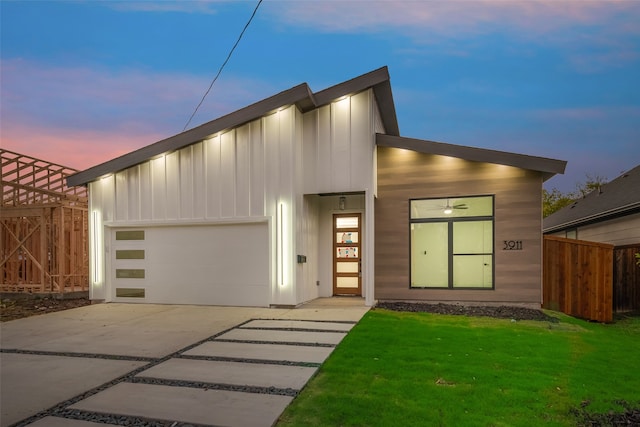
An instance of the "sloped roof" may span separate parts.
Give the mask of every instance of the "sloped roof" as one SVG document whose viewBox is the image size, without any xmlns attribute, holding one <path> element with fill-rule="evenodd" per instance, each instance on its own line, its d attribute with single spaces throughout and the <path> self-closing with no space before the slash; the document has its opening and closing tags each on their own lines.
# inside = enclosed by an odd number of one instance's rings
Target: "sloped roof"
<svg viewBox="0 0 640 427">
<path fill-rule="evenodd" d="M 640 212 L 640 164 L 610 182 L 591 192 L 587 195 L 544 219 L 543 224 L 543 231 L 547 233 L 559 231 L 565 229 L 598 222 L 635 213 Z"/>
<path fill-rule="evenodd" d="M 392 135 L 399 135 L 396 113 L 390 83 L 388 69 L 386 66 L 318 92 L 313 93 L 307 83 L 303 83 L 224 116 L 209 122 L 88 169 L 68 177 L 67 182 L 69 186 L 84 185 L 102 176 L 120 171 L 144 162 L 163 153 L 174 151 L 208 138 L 219 132 L 236 127 L 257 119 L 272 111 L 287 105 L 296 105 L 300 111 L 307 112 L 325 105 L 343 96 L 363 91 L 372 87 L 378 103 L 382 121 L 386 132 Z"/>
<path fill-rule="evenodd" d="M 564 173 L 567 162 L 553 159 L 494 150 L 450 144 L 424 140 L 388 135 L 378 134 L 376 137 L 376 144 L 380 146 L 385 146 L 406 149 L 423 153 L 447 156 L 473 161 L 504 165 L 542 172 L 543 179 L 546 180 L 559 173 Z"/>
</svg>

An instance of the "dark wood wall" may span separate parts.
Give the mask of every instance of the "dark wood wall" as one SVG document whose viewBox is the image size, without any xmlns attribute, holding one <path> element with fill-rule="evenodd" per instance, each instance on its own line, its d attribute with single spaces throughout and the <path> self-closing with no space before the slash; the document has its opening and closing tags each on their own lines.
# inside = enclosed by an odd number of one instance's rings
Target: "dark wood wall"
<svg viewBox="0 0 640 427">
<path fill-rule="evenodd" d="M 542 178 L 540 173 L 508 166 L 474 162 L 443 156 L 425 154 L 396 148 L 378 147 L 378 194 L 375 207 L 375 298 L 379 300 L 417 300 L 435 302 L 518 304 L 541 307 L 541 256 L 542 252 L 541 211 Z M 409 200 L 416 198 L 455 197 L 472 195 L 495 195 L 495 275 L 494 290 L 410 289 Z M 503 250 L 505 240 L 522 241 L 522 250 Z"/>
<path fill-rule="evenodd" d="M 614 266 L 613 269 L 613 311 L 618 312 L 635 311 L 640 310 L 640 267 L 636 261 L 635 254 L 640 252 L 640 244 L 632 245 L 618 246 L 614 248 L 613 257 Z"/>
</svg>

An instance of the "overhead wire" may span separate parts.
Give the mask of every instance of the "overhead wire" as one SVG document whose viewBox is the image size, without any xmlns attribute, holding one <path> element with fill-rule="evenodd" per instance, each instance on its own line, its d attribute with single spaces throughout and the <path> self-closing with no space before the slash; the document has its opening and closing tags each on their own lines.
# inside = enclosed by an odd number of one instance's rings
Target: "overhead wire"
<svg viewBox="0 0 640 427">
<path fill-rule="evenodd" d="M 244 34 L 247 29 L 251 23 L 257 12 L 259 7 L 263 0 L 259 0 L 250 17 L 223 63 L 220 67 L 217 73 L 211 82 L 208 88 L 205 93 L 188 120 L 183 129 L 183 133 L 187 128 L 192 120 L 199 109 L 215 83 L 221 74 L 224 68 L 229 61 L 234 51 L 238 45 Z"/>
</svg>

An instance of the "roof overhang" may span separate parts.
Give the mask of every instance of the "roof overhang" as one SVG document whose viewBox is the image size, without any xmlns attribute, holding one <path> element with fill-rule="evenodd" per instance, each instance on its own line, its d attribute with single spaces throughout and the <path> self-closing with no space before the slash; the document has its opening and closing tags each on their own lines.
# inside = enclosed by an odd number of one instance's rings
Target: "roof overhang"
<svg viewBox="0 0 640 427">
<path fill-rule="evenodd" d="M 638 213 L 640 213 L 640 202 L 636 202 L 625 206 L 621 206 L 591 215 L 575 219 L 551 226 L 542 229 L 544 234 L 553 233 L 601 222 L 618 218 Z"/>
<path fill-rule="evenodd" d="M 295 105 L 300 111 L 304 113 L 328 104 L 341 97 L 360 92 L 372 88 L 377 101 L 386 133 L 399 136 L 399 131 L 387 67 L 383 67 L 314 94 L 306 83 L 301 84 L 209 122 L 98 165 L 72 175 L 67 178 L 67 185 L 72 186 L 85 185 L 101 177 L 129 168 L 165 153 L 174 151 L 209 138 L 220 132 L 239 126 L 257 119 L 273 111 L 286 106 Z"/>
<path fill-rule="evenodd" d="M 427 154 L 439 155 L 453 157 L 471 161 L 490 163 L 511 166 L 541 172 L 544 182 L 557 174 L 563 174 L 565 170 L 567 161 L 494 150 L 450 144 L 424 140 L 381 134 L 376 134 L 376 145 L 381 146 L 405 149 Z"/>
</svg>

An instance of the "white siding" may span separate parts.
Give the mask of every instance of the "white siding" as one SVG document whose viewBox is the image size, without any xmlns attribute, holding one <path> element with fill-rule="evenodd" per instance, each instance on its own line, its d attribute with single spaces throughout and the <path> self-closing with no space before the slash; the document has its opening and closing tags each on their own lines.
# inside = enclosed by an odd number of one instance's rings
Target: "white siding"
<svg viewBox="0 0 640 427">
<path fill-rule="evenodd" d="M 607 221 L 578 228 L 577 239 L 612 244 L 618 246 L 640 243 L 640 214 L 636 214 Z"/>
<path fill-rule="evenodd" d="M 303 123 L 304 129 L 303 164 L 304 173 L 302 177 L 304 185 L 303 190 L 305 194 L 333 193 L 363 191 L 373 187 L 374 126 L 376 125 L 376 111 L 373 91 L 366 91 L 340 100 L 305 114 Z"/>
<path fill-rule="evenodd" d="M 296 232 L 296 242 L 297 252 L 295 255 L 302 255 L 306 257 L 306 262 L 296 264 L 296 281 L 301 291 L 300 302 L 304 302 L 317 298 L 319 296 L 319 288 L 316 284 L 319 279 L 318 262 L 319 256 L 318 252 L 319 246 L 319 196 L 315 195 L 303 196 L 302 203 L 302 207 L 298 218 Z"/>
<path fill-rule="evenodd" d="M 99 194 L 96 204 L 103 212 L 105 220 L 112 224 L 145 221 L 160 223 L 171 221 L 200 220 L 215 220 L 239 218 L 262 217 L 274 213 L 266 210 L 265 201 L 284 197 L 290 201 L 293 196 L 295 176 L 296 137 L 295 121 L 300 116 L 294 106 L 261 119 L 174 152 L 169 153 L 90 184 L 93 193 Z"/>
<path fill-rule="evenodd" d="M 92 298 L 111 300 L 115 294 L 113 270 L 111 231 L 116 228 L 145 227 L 190 227 L 230 225 L 249 228 L 260 222 L 266 230 L 266 261 L 269 266 L 265 274 L 270 285 L 267 298 L 270 305 L 293 305 L 323 295 L 331 295 L 331 249 L 322 251 L 322 239 L 331 237 L 331 228 L 324 223 L 336 208 L 326 204 L 338 199 L 306 195 L 311 194 L 357 192 L 363 194 L 348 196 L 350 208 L 364 212 L 364 192 L 375 191 L 374 130 L 381 126 L 372 90 L 368 90 L 345 98 L 303 115 L 294 105 L 266 115 L 260 119 L 226 131 L 176 151 L 168 153 L 90 184 L 91 209 L 99 215 L 92 232 L 98 245 L 93 245 L 92 268 L 96 272 L 91 290 Z M 190 302 L 167 289 L 167 294 L 155 301 Z M 172 236 L 176 233 L 163 233 L 156 244 L 174 246 L 176 242 L 162 241 L 162 236 Z M 307 264 L 296 264 L 297 254 L 307 256 Z M 328 264 L 328 273 L 321 270 Z M 320 279 L 321 287 L 315 285 Z"/>
<path fill-rule="evenodd" d="M 114 288 L 111 282 L 110 231 L 115 227 L 191 225 L 242 224 L 248 227 L 261 221 L 268 231 L 268 248 L 266 256 L 270 266 L 267 280 L 273 283 L 275 279 L 275 224 L 279 204 L 285 205 L 284 244 L 288 258 L 278 264 L 287 270 L 285 275 L 288 279 L 286 286 L 274 287 L 270 302 L 274 304 L 296 304 L 294 268 L 295 244 L 293 229 L 297 207 L 295 194 L 299 193 L 301 166 L 295 159 L 301 159 L 302 133 L 298 130 L 302 125 L 302 115 L 293 105 L 259 119 L 174 152 L 164 155 L 90 183 L 91 210 L 100 218 L 92 229 L 93 241 L 98 242 L 92 249 L 92 270 L 100 270 L 101 277 L 94 273 L 91 291 L 94 299 L 113 299 Z"/>
</svg>

